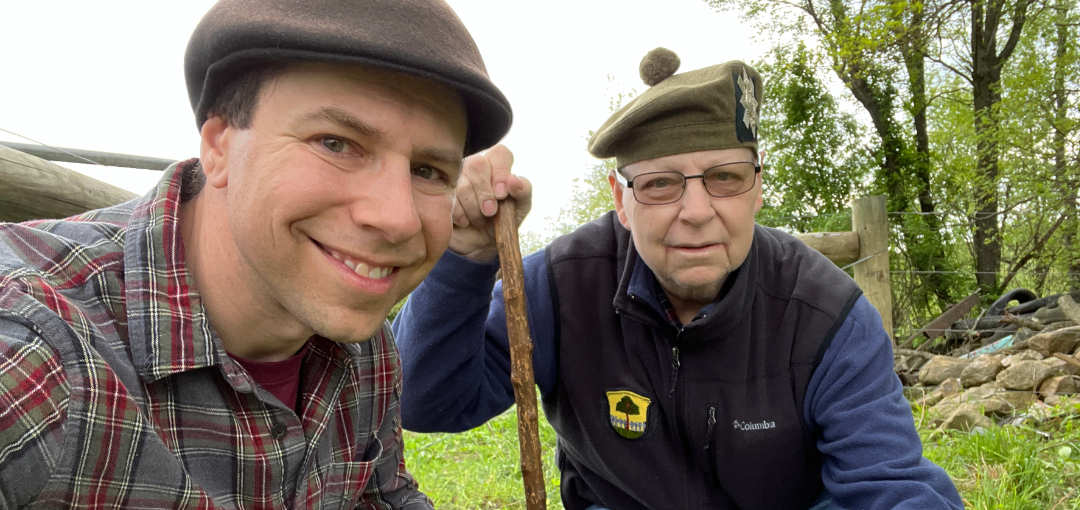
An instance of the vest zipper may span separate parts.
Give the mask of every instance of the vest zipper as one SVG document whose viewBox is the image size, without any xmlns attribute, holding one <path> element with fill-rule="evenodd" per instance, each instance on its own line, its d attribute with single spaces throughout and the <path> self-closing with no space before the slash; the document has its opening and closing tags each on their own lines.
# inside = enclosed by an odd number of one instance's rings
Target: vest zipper
<svg viewBox="0 0 1080 510">
<path fill-rule="evenodd" d="M 708 407 L 707 426 L 704 449 L 706 470 L 709 477 L 708 481 L 711 483 L 716 479 L 715 471 L 713 445 L 713 434 L 715 430 L 716 421 L 716 406 L 710 405 Z"/>
<path fill-rule="evenodd" d="M 677 345 L 672 347 L 672 366 L 673 370 L 670 389 L 669 392 L 669 397 L 673 395 L 676 389 L 679 369 L 681 364 L 679 357 L 679 349 Z"/>
</svg>

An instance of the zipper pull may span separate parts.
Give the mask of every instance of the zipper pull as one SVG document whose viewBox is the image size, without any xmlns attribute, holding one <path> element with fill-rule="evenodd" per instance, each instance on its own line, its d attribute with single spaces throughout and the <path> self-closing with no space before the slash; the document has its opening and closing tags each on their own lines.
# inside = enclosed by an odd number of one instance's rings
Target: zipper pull
<svg viewBox="0 0 1080 510">
<path fill-rule="evenodd" d="M 709 476 L 709 480 L 714 480 L 716 469 L 714 463 L 713 442 L 713 438 L 716 422 L 716 406 L 708 405 L 707 428 L 705 438 L 704 452 L 705 456 L 705 463 Z"/>
<path fill-rule="evenodd" d="M 673 370 L 671 383 L 669 392 L 669 396 L 673 395 L 675 391 L 677 383 L 679 369 L 681 364 L 679 358 L 679 350 L 678 346 L 672 346 L 672 366 Z"/>
</svg>

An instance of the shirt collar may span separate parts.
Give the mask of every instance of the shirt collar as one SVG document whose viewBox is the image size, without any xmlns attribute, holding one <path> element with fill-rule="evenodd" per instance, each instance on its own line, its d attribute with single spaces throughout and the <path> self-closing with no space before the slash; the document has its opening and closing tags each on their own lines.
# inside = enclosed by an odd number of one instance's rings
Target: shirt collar
<svg viewBox="0 0 1080 510">
<path fill-rule="evenodd" d="M 179 220 L 182 192 L 190 195 L 192 190 L 183 190 L 185 172 L 198 163 L 196 159 L 171 164 L 153 190 L 137 201 L 124 235 L 125 283 L 124 295 L 127 311 L 129 341 L 140 375 L 147 380 L 153 380 L 180 372 L 215 365 L 227 357 L 209 322 L 205 309 L 185 262 L 185 255 Z"/>
</svg>

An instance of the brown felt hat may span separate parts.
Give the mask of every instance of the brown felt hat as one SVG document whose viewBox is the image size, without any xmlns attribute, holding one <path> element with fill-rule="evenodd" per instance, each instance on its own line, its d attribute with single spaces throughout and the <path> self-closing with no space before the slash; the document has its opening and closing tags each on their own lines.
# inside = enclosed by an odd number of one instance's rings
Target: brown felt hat
<svg viewBox="0 0 1080 510">
<path fill-rule="evenodd" d="M 674 74 L 679 65 L 679 58 L 670 50 L 658 48 L 649 52 L 641 62 L 640 70 L 642 78 L 650 88 L 611 115 L 590 140 L 588 150 L 597 158 L 615 157 L 618 168 L 640 161 L 676 154 L 707 150 L 745 147 L 757 152 L 759 110 L 762 97 L 762 80 L 757 71 L 741 61 L 732 61 L 679 74 Z"/>
<path fill-rule="evenodd" d="M 191 36 L 185 56 L 185 75 L 191 103 L 200 127 L 206 119 L 207 110 L 223 86 L 246 69 L 267 62 L 312 61 L 366 64 L 417 75 L 443 83 L 458 91 L 463 98 L 468 119 L 465 155 L 477 152 L 496 144 L 509 129 L 513 115 L 508 101 L 490 80 L 481 56 L 471 36 L 453 10 L 443 0 L 221 0 L 208 11 Z"/>
</svg>

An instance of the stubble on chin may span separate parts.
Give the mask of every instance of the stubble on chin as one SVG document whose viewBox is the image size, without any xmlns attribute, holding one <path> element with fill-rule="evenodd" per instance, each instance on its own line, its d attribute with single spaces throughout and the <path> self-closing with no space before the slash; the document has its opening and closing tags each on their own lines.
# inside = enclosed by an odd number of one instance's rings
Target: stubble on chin
<svg viewBox="0 0 1080 510">
<path fill-rule="evenodd" d="M 719 293 L 729 272 L 725 272 L 715 280 L 705 283 L 695 283 L 683 282 L 676 278 L 672 278 L 660 279 L 661 287 L 671 296 L 684 301 L 695 302 L 710 302 L 714 300 Z"/>
</svg>

